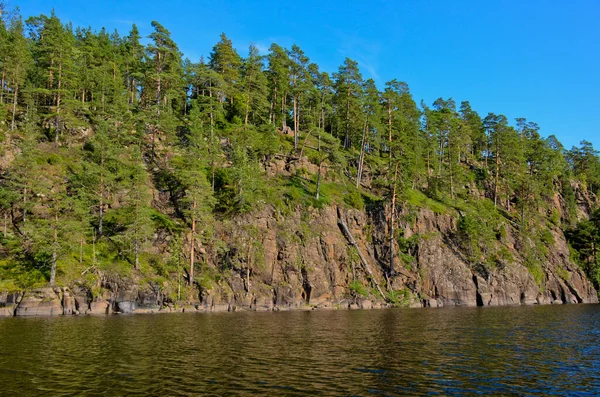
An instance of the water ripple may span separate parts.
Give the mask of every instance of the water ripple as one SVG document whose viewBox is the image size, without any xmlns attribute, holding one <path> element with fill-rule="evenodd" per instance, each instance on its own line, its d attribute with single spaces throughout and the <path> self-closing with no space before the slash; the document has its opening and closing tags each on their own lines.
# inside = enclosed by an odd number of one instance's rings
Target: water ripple
<svg viewBox="0 0 600 397">
<path fill-rule="evenodd" d="M 509 395 L 526 396 L 568 395 L 583 396 L 600 394 L 600 306 L 596 305 L 465 309 L 260 313 L 183 314 L 164 316 L 131 316 L 0 319 L 0 395 L 96 396 L 129 395 L 167 395 L 172 396 L 215 395 L 372 395 L 383 396 L 406 395 Z"/>
</svg>

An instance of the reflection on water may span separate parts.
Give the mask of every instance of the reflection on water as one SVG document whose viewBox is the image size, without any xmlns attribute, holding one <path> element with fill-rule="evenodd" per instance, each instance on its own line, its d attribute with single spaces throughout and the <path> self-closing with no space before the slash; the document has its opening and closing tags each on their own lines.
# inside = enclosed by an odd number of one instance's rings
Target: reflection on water
<svg viewBox="0 0 600 397">
<path fill-rule="evenodd" d="M 321 312 L 189 314 L 18 319 L 0 319 L 0 395 L 158 395 L 394 395 L 462 395 L 475 393 L 525 395 L 600 395 L 600 306 L 596 305 L 534 307 L 349 311 Z"/>
</svg>

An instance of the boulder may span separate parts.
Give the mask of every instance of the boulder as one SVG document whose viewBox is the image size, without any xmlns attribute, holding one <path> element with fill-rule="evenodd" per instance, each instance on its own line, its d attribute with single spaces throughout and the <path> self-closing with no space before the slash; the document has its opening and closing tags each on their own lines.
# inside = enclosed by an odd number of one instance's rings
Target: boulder
<svg viewBox="0 0 600 397">
<path fill-rule="evenodd" d="M 14 316 L 16 308 L 23 294 L 17 292 L 9 293 L 6 291 L 2 291 L 0 294 L 0 317 L 10 317 Z"/>
<path fill-rule="evenodd" d="M 214 304 L 210 309 L 211 311 L 216 312 L 226 312 L 231 310 L 230 305 L 228 304 Z"/>
<path fill-rule="evenodd" d="M 371 309 L 373 308 L 373 304 L 371 300 L 362 300 L 359 305 L 361 309 Z"/>
<path fill-rule="evenodd" d="M 18 305 L 15 312 L 15 316 L 54 316 L 63 315 L 63 307 L 58 294 L 51 288 L 43 288 L 25 292 L 24 297 Z"/>
<path fill-rule="evenodd" d="M 63 288 L 62 291 L 62 299 L 63 315 L 73 315 L 78 314 L 75 298 L 67 288 Z"/>
<path fill-rule="evenodd" d="M 126 314 L 130 314 L 135 312 L 137 307 L 137 303 L 134 301 L 120 301 L 122 302 L 117 302 L 117 311 L 120 313 Z"/>
<path fill-rule="evenodd" d="M 90 303 L 90 307 L 88 311 L 87 310 L 87 314 L 100 315 L 110 314 L 111 312 L 111 306 L 109 302 L 105 300 L 100 300 L 98 301 L 93 301 Z"/>
</svg>

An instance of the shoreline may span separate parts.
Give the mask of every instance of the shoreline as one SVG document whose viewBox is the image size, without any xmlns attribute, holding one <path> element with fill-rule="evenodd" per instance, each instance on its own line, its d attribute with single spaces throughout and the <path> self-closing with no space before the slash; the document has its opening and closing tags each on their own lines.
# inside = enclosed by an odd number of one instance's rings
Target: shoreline
<svg viewBox="0 0 600 397">
<path fill-rule="evenodd" d="M 23 294 L 19 302 L 10 306 L 0 306 L 0 318 L 71 317 L 131 315 L 194 314 L 255 312 L 260 313 L 278 312 L 343 311 L 398 309 L 483 308 L 503 307 L 565 305 L 589 305 L 598 304 L 598 302 L 565 302 L 557 300 L 550 302 L 521 302 L 513 304 L 497 305 L 476 305 L 454 304 L 432 306 L 422 304 L 425 302 L 415 302 L 403 305 L 392 305 L 388 303 L 368 300 L 346 299 L 338 301 L 328 301 L 317 304 L 278 306 L 243 306 L 232 304 L 218 304 L 210 306 L 188 304 L 180 306 L 176 305 L 159 307 L 155 306 L 147 307 L 139 307 L 131 301 L 121 302 L 114 302 L 102 301 L 90 302 L 89 308 L 82 312 L 78 309 L 72 310 L 56 300 L 45 300 L 37 301 L 37 305 L 31 305 L 31 301 L 24 299 L 27 295 Z M 103 310 L 92 310 L 101 306 Z M 128 308 L 123 310 L 118 308 Z"/>
</svg>

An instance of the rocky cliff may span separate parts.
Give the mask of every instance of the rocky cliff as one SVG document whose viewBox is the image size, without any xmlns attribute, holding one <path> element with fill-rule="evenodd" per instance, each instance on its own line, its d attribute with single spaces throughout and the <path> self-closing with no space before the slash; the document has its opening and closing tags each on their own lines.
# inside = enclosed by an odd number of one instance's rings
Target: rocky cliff
<svg viewBox="0 0 600 397">
<path fill-rule="evenodd" d="M 206 311 L 366 308 L 391 306 L 430 307 L 455 306 L 487 306 L 568 303 L 598 303 L 597 293 L 582 271 L 570 260 L 569 249 L 563 233 L 558 227 L 549 226 L 553 238 L 546 260 L 540 264 L 541 274 L 536 278 L 529 269 L 509 228 L 500 243 L 508 254 L 492 266 L 474 265 L 467 260 L 456 240 L 457 214 L 440 214 L 423 208 L 401 217 L 398 226 L 407 245 L 398 248 L 393 273 L 389 268 L 389 243 L 385 208 L 374 207 L 368 210 L 342 209 L 331 206 L 320 209 L 298 210 L 284 216 L 271 208 L 238 217 L 229 223 L 223 223 L 216 231 L 222 245 L 198 247 L 203 264 L 196 287 L 174 300 L 176 285 L 143 280 L 138 277 L 104 277 L 98 289 L 92 291 L 77 285 L 59 289 L 47 289 L 0 295 L 0 315 L 106 314 L 114 312 Z M 349 236 L 342 232 L 346 227 L 356 246 L 350 244 Z"/>
</svg>

